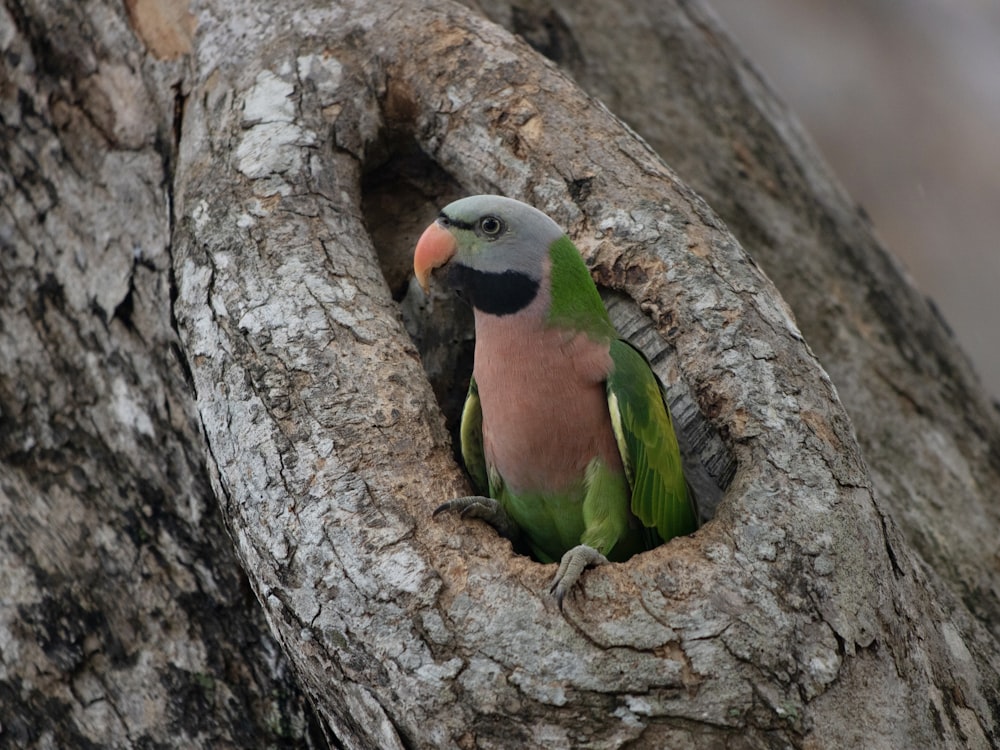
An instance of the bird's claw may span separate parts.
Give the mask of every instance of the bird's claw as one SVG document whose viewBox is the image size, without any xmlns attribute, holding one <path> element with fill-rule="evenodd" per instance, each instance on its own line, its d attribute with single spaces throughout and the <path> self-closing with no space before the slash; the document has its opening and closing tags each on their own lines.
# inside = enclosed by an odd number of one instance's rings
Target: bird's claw
<svg viewBox="0 0 1000 750">
<path fill-rule="evenodd" d="M 592 547 L 585 545 L 579 545 L 567 551 L 561 559 L 558 570 L 552 582 L 549 593 L 555 598 L 561 612 L 564 598 L 573 588 L 586 568 L 605 564 L 609 562 L 604 555 Z"/>
<path fill-rule="evenodd" d="M 456 498 L 441 504 L 433 512 L 431 516 L 435 517 L 444 512 L 458 512 L 461 519 L 476 518 L 482 520 L 490 525 L 501 535 L 509 539 L 514 539 L 517 534 L 517 528 L 513 521 L 497 500 L 483 496 L 468 496 Z"/>
</svg>

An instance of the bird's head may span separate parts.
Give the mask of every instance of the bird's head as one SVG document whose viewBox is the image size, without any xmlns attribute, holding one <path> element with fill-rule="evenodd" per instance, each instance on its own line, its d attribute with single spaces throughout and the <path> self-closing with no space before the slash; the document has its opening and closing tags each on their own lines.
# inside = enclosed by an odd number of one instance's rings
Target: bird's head
<svg viewBox="0 0 1000 750">
<path fill-rule="evenodd" d="M 541 211 L 513 199 L 492 195 L 479 195 L 461 199 L 446 206 L 436 221 L 425 230 L 417 244 L 414 256 L 414 272 L 421 286 L 427 291 L 431 273 L 440 268 L 444 279 L 454 287 L 476 308 L 492 314 L 509 314 L 523 308 L 534 299 L 542 282 L 549 248 L 563 233 L 559 226 Z"/>
</svg>

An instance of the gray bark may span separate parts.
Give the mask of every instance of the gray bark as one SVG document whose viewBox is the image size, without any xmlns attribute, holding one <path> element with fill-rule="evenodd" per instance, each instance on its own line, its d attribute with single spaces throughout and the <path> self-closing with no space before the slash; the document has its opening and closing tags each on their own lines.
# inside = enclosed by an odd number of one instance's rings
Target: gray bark
<svg viewBox="0 0 1000 750">
<path fill-rule="evenodd" d="M 703 196 L 780 290 L 812 348 L 831 377 L 852 420 L 876 489 L 911 545 L 962 598 L 969 610 L 1000 638 L 1000 571 L 996 541 L 1000 524 L 1000 414 L 932 303 L 920 294 L 878 240 L 863 211 L 841 188 L 793 117 L 699 3 L 634 0 L 611 7 L 599 0 L 576 2 L 522 2 L 515 8 L 499 2 L 484 6 L 495 20 L 519 32 L 573 75 L 578 82 L 636 129 L 688 184 Z"/>
<path fill-rule="evenodd" d="M 346 747 L 568 747 L 987 746 L 998 741 L 1000 651 L 942 560 L 970 563 L 945 534 L 940 559 L 913 545 L 896 527 L 898 491 L 883 478 L 918 476 L 920 456 L 900 453 L 871 471 L 835 390 L 775 289 L 708 206 L 634 133 L 521 41 L 458 5 L 394 3 L 203 3 L 195 8 L 196 35 L 185 18 L 158 22 L 147 4 L 129 4 L 133 37 L 118 6 L 73 6 L 69 35 L 48 34 L 50 9 L 8 5 L 5 51 L 20 43 L 5 96 L 2 361 L 3 543 L 13 565 L 4 568 L 0 738 L 27 745 L 63 744 L 272 744 L 310 739 L 310 713 L 284 669 L 284 655 L 334 741 Z M 423 225 L 450 196 L 501 191 L 543 208 L 571 232 L 603 286 L 635 302 L 617 306 L 616 319 L 643 334 L 660 372 L 698 413 L 691 423 L 708 433 L 702 457 L 726 492 L 714 518 L 698 532 L 622 564 L 593 570 L 560 616 L 545 594 L 553 569 L 517 555 L 487 527 L 429 518 L 434 505 L 468 489 L 454 459 L 442 411 L 454 411 L 456 340 L 468 340 L 467 327 L 414 329 L 436 384 L 437 399 L 400 312 L 441 317 L 406 299 L 408 251 Z M 697 53 L 717 32 L 686 2 L 660 11 L 706 78 L 732 77 L 743 61 L 707 63 Z M 767 198 L 792 226 L 808 227 L 831 208 Z M 777 135 L 758 146 L 769 159 L 814 162 L 808 147 Z M 852 296 L 842 297 L 838 332 L 868 357 Z M 858 272 L 830 264 L 827 287 L 838 291 Z M 249 607 L 233 562 L 234 549 L 261 607 Z M 806 187 L 843 199 L 814 165 Z M 858 257 L 880 252 L 858 224 Z M 941 363 L 954 355 L 947 340 L 926 344 Z M 744 97 L 739 103 L 749 119 L 768 98 Z M 223 531 L 205 483 L 209 483 L 230 536 Z M 7 719 L 8 696 L 26 706 Z M 869 380 L 844 380 L 864 396 Z M 281 649 L 270 650 L 261 615 Z M 197 710 L 204 726 L 179 724 Z"/>
<path fill-rule="evenodd" d="M 174 93 L 183 67 L 147 58 L 116 3 L 24 6 L 8 2 L 0 14 L 0 431 L 0 747 L 298 747 L 324 743 L 319 726 L 280 649 L 271 637 L 230 543 L 208 481 L 204 443 L 171 316 L 171 187 Z"/>
</svg>

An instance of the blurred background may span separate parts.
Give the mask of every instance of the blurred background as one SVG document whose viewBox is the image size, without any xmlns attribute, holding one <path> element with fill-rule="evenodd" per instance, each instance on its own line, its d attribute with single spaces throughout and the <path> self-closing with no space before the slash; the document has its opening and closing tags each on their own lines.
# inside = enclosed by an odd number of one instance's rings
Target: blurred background
<svg viewBox="0 0 1000 750">
<path fill-rule="evenodd" d="M 908 270 L 918 287 L 935 302 L 976 367 L 989 394 L 1000 399 L 1000 0 L 707 0 L 741 48 L 798 116 L 851 194 L 868 211 L 882 240 Z"/>
</svg>

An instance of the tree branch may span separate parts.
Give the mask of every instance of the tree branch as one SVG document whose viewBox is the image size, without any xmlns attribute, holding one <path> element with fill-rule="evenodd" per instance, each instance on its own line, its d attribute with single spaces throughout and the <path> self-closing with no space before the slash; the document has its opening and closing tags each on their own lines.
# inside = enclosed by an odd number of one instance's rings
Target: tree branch
<svg viewBox="0 0 1000 750">
<path fill-rule="evenodd" d="M 977 652 L 963 665 L 969 688 L 960 714 L 932 686 L 957 659 L 948 646 L 952 624 L 919 620 L 930 580 L 878 510 L 848 417 L 777 293 L 703 202 L 635 135 L 526 45 L 457 6 L 394 4 L 249 9 L 230 25 L 222 8 L 206 13 L 196 44 L 191 103 L 185 113 L 178 184 L 177 312 L 228 522 L 266 614 L 317 704 L 346 746 L 621 744 L 716 746 L 728 735 L 753 745 L 802 742 L 813 733 L 824 743 L 847 744 L 860 733 L 900 747 L 995 736 L 996 658 Z M 552 570 L 516 555 L 488 530 L 430 521 L 432 507 L 464 490 L 433 395 L 379 267 L 362 214 L 361 180 L 407 134 L 468 192 L 500 192 L 533 202 L 569 229 L 604 285 L 633 298 L 677 355 L 675 366 L 738 466 L 715 519 L 698 532 L 625 563 L 593 570 L 561 618 L 543 595 Z M 258 57 L 233 62 L 248 45 Z M 871 684 L 895 685 L 873 695 Z"/>
<path fill-rule="evenodd" d="M 995 489 L 1000 483 L 1000 416 L 947 326 L 880 243 L 863 211 L 842 189 L 795 118 L 735 46 L 701 2 L 630 0 L 611 9 L 600 0 L 569 2 L 538 0 L 512 6 L 493 2 L 482 8 L 495 20 L 524 35 L 638 131 L 711 206 L 778 287 L 806 337 L 832 379 L 850 415 L 880 499 L 909 542 L 997 638 L 1000 634 L 1000 587 L 995 551 L 1000 519 Z"/>
</svg>

